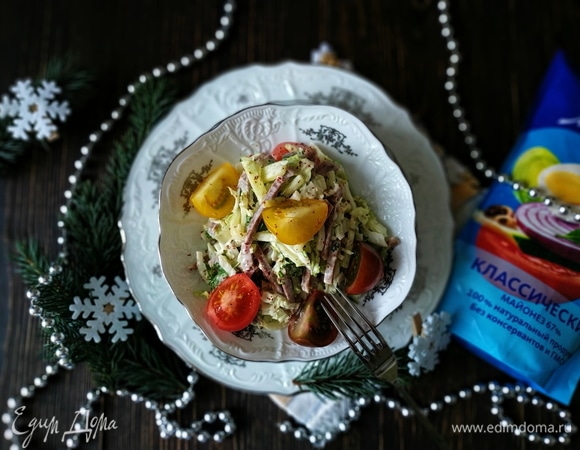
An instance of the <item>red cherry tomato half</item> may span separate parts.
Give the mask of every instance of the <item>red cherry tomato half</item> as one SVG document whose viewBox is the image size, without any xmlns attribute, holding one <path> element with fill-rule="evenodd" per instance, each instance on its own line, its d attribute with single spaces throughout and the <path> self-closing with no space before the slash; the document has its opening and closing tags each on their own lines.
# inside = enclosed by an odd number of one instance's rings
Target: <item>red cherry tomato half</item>
<svg viewBox="0 0 580 450">
<path fill-rule="evenodd" d="M 374 247 L 366 243 L 360 242 L 355 246 L 355 252 L 348 271 L 349 275 L 346 282 L 345 291 L 347 294 L 354 295 L 362 294 L 373 289 L 382 278 L 384 273 L 384 268 L 382 259 Z"/>
<path fill-rule="evenodd" d="M 230 276 L 221 282 L 210 295 L 206 307 L 206 313 L 211 322 L 218 328 L 225 331 L 237 331 L 241 330 L 250 324 L 254 319 L 257 314 L 261 304 L 261 294 L 259 289 L 249 276 L 242 273 Z"/>
<path fill-rule="evenodd" d="M 271 153 L 273 158 L 277 161 L 280 161 L 284 156 L 293 151 L 293 147 L 305 148 L 308 147 L 304 144 L 295 142 L 283 142 L 276 145 Z"/>
</svg>

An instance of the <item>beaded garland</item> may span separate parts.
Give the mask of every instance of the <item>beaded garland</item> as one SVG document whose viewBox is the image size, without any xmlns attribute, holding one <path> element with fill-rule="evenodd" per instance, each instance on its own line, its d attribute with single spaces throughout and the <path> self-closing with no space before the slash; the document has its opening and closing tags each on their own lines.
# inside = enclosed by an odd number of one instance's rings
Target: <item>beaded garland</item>
<svg viewBox="0 0 580 450">
<path fill-rule="evenodd" d="M 478 384 L 453 394 L 447 394 L 420 411 L 425 415 L 442 410 L 447 405 L 471 398 L 473 394 L 490 393 L 491 413 L 497 417 L 499 425 L 532 442 L 538 442 L 550 446 L 557 444 L 568 444 L 577 427 L 572 423 L 570 412 L 537 396 L 533 389 L 519 384 L 507 385 L 491 382 L 487 384 Z M 89 142 L 80 149 L 81 157 L 74 163 L 75 171 L 69 178 L 71 187 L 64 192 L 65 202 L 60 208 L 60 212 L 65 216 L 74 193 L 75 185 L 93 148 L 121 117 L 138 85 L 147 83 L 151 79 L 171 74 L 205 58 L 207 54 L 213 52 L 227 36 L 232 23 L 235 0 L 225 0 L 223 7 L 223 14 L 214 36 L 191 54 L 140 75 L 136 82 L 127 86 L 127 93 L 119 99 L 117 108 L 111 112 L 110 119 L 103 121 L 98 130 L 89 135 Z M 580 223 L 580 214 L 552 197 L 541 197 L 537 189 L 527 187 L 503 174 L 499 174 L 484 161 L 464 112 L 459 103 L 456 78 L 460 55 L 450 22 L 448 0 L 441 0 L 436 4 L 440 12 L 439 19 L 450 55 L 446 72 L 447 78 L 444 86 L 455 117 L 476 168 L 487 178 L 511 185 L 514 190 L 524 190 L 532 197 L 540 198 L 546 205 L 556 207 L 561 215 L 570 217 Z M 195 398 L 194 388 L 199 375 L 193 370 L 187 379 L 189 386 L 175 402 L 161 404 L 125 391 L 113 392 L 119 396 L 129 396 L 133 402 L 143 402 L 146 408 L 155 412 L 155 418 L 162 438 L 175 437 L 188 440 L 194 439 L 202 443 L 210 441 L 221 442 L 235 432 L 236 426 L 229 411 L 207 412 L 202 419 L 184 427 L 169 417 L 175 410 L 183 408 Z M 397 411 L 404 417 L 412 417 L 415 413 L 413 409 L 395 400 L 378 393 L 371 398 L 362 397 L 356 400 L 346 419 L 339 424 L 336 430 L 319 433 L 294 425 L 289 420 L 278 425 L 282 433 L 292 433 L 295 438 L 308 440 L 313 446 L 320 448 L 335 438 L 337 433 L 348 431 L 351 422 L 358 419 L 362 408 L 373 402 L 384 405 L 388 409 Z M 8 399 L 8 411 L 2 415 L 2 422 L 7 426 L 3 437 L 12 442 L 10 450 L 20 449 L 18 436 L 13 433 L 8 425 L 14 423 L 15 411 L 38 390 L 46 386 L 50 377 L 56 375 L 61 367 L 70 371 L 74 366 L 68 355 L 68 348 L 62 343 L 64 336 L 54 332 L 50 337 L 51 342 L 56 345 L 57 364 L 48 364 L 43 374 L 35 378 L 31 384 L 20 389 L 19 395 Z M 502 404 L 505 399 L 514 399 L 519 403 L 540 406 L 555 413 L 563 423 L 562 432 L 541 434 L 514 426 L 513 420 L 504 413 Z M 56 263 L 51 265 L 46 275 L 38 279 L 38 285 L 51 284 L 52 277 L 60 272 L 67 259 L 66 230 L 63 220 L 57 223 L 61 233 L 57 240 L 61 248 Z M 43 317 L 43 312 L 37 301 L 40 291 L 32 289 L 26 293 L 30 303 L 30 314 L 39 318 L 42 328 L 49 330 L 54 326 L 52 319 Z M 84 417 L 89 417 L 94 404 L 102 394 L 110 393 L 105 386 L 89 391 L 86 395 L 86 402 L 79 410 Z M 76 433 L 66 440 L 66 448 L 76 448 L 80 443 Z M 220 422 L 222 429 L 212 434 L 204 429 L 205 425 Z"/>
<path fill-rule="evenodd" d="M 75 172 L 67 178 L 72 187 L 64 192 L 65 202 L 60 208 L 60 213 L 66 215 L 73 197 L 76 183 L 94 147 L 101 139 L 103 134 L 111 130 L 115 122 L 120 120 L 138 86 L 146 83 L 150 80 L 174 73 L 204 59 L 210 53 L 216 50 L 227 36 L 233 21 L 233 15 L 236 5 L 235 0 L 224 0 L 223 13 L 219 20 L 220 26 L 215 30 L 214 37 L 191 53 L 160 67 L 156 67 L 149 72 L 141 74 L 134 83 L 127 85 L 127 93 L 118 100 L 118 107 L 111 112 L 109 119 L 102 122 L 98 129 L 89 135 L 88 143 L 80 148 L 81 157 L 74 162 Z M 162 404 L 148 400 L 139 395 L 123 391 L 114 392 L 120 396 L 129 396 L 135 402 L 144 402 L 146 408 L 154 411 L 161 438 L 173 436 L 183 439 L 195 439 L 199 442 L 207 442 L 211 440 L 221 442 L 235 431 L 235 424 L 229 411 L 207 412 L 202 419 L 184 427 L 168 417 L 177 409 L 183 408 L 195 398 L 194 386 L 198 379 L 198 374 L 194 371 L 188 377 L 189 387 L 182 393 L 181 397 L 173 402 Z M 12 442 L 9 450 L 16 450 L 20 448 L 18 435 L 14 434 L 9 425 L 15 421 L 15 411 L 23 405 L 24 400 L 32 397 L 37 390 L 46 386 L 49 378 L 58 373 L 60 368 L 70 370 L 75 367 L 69 357 L 69 350 L 63 343 L 64 336 L 56 332 L 51 334 L 50 341 L 56 346 L 55 355 L 58 363 L 47 365 L 43 374 L 34 378 L 33 383 L 20 389 L 19 395 L 8 399 L 7 404 L 8 410 L 2 417 L 3 423 L 7 425 L 4 434 L 4 438 Z M 47 274 L 38 278 L 38 285 L 50 284 L 54 275 L 60 273 L 67 260 L 67 240 L 65 222 L 61 220 L 56 222 L 61 234 L 57 239 L 60 249 L 56 262 L 50 266 Z M 54 324 L 53 319 L 43 317 L 43 310 L 38 304 L 39 291 L 31 288 L 26 295 L 30 302 L 29 314 L 38 318 L 43 329 L 50 330 Z M 81 415 L 88 419 L 94 403 L 102 393 L 108 393 L 106 386 L 87 392 L 87 403 L 79 410 Z M 78 434 L 73 434 L 66 441 L 67 448 L 76 448 L 80 444 Z M 221 430 L 211 433 L 204 429 L 204 424 L 210 424 L 221 421 Z M 80 427 L 80 422 L 74 425 Z"/>
<path fill-rule="evenodd" d="M 580 223 L 580 210 L 553 197 L 544 195 L 538 188 L 525 185 L 505 174 L 499 173 L 484 160 L 482 152 L 477 144 L 477 140 L 471 129 L 471 125 L 465 116 L 465 111 L 460 102 L 460 97 L 457 87 L 457 80 L 458 68 L 461 58 L 458 42 L 455 38 L 454 31 L 450 23 L 449 0 L 439 0 L 436 6 L 440 12 L 438 19 L 441 26 L 441 34 L 446 43 L 446 47 L 449 51 L 448 64 L 446 68 L 446 79 L 444 87 L 448 94 L 448 102 L 452 108 L 452 113 L 457 122 L 458 129 L 462 134 L 469 151 L 469 155 L 473 160 L 475 168 L 488 179 L 509 185 L 515 191 L 523 191 L 531 197 L 541 200 L 545 205 L 555 209 L 562 218 Z"/>
</svg>

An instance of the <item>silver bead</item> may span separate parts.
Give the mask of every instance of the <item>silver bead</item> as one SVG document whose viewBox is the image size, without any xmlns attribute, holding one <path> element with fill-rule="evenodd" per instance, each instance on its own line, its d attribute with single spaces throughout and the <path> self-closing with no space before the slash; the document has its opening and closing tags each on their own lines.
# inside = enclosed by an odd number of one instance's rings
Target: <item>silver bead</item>
<svg viewBox="0 0 580 450">
<path fill-rule="evenodd" d="M 210 439 L 211 438 L 210 434 L 206 431 L 203 431 L 197 435 L 197 441 L 201 443 L 207 443 Z"/>
<path fill-rule="evenodd" d="M 183 392 L 181 396 L 181 400 L 185 403 L 189 403 L 194 397 L 195 396 L 194 392 L 190 390 L 187 390 Z"/>
<path fill-rule="evenodd" d="M 54 320 L 50 318 L 43 318 L 41 322 L 41 327 L 46 329 L 47 328 L 52 328 L 54 324 Z"/>
<path fill-rule="evenodd" d="M 458 396 L 463 399 L 467 399 L 470 398 L 472 393 L 471 390 L 467 389 L 463 389 L 459 391 L 458 392 Z"/>
<path fill-rule="evenodd" d="M 29 398 L 33 396 L 34 388 L 34 386 L 30 387 L 21 387 L 20 392 L 21 397 L 25 398 Z"/>
<path fill-rule="evenodd" d="M 433 411 L 437 411 L 441 410 L 443 405 L 439 402 L 432 402 L 430 405 L 430 409 Z"/>
<path fill-rule="evenodd" d="M 79 444 L 78 436 L 76 439 L 71 437 L 66 439 L 66 447 L 71 449 L 78 448 Z"/>
<path fill-rule="evenodd" d="M 36 305 L 34 305 L 29 308 L 29 314 L 32 316 L 40 316 L 42 313 L 42 308 Z"/>
<path fill-rule="evenodd" d="M 283 421 L 285 422 L 280 423 L 278 429 L 283 433 L 288 433 L 292 428 L 291 424 L 287 421 Z"/>
<path fill-rule="evenodd" d="M 163 405 L 163 408 L 166 412 L 173 413 L 175 410 L 176 409 L 174 404 L 170 403 L 167 403 Z"/>
<path fill-rule="evenodd" d="M 211 423 L 215 422 L 217 418 L 217 414 L 212 412 L 207 412 L 209 413 L 204 414 L 203 420 L 207 423 Z"/>
<path fill-rule="evenodd" d="M 452 404 L 456 403 L 457 399 L 458 398 L 454 395 L 448 394 L 443 397 L 443 401 L 447 404 Z M 475 387 L 474 386 L 474 391 L 476 392 L 480 392 L 479 391 L 475 391 Z"/>
<path fill-rule="evenodd" d="M 473 386 L 473 392 L 478 393 L 478 394 L 481 393 L 485 392 L 487 390 L 487 386 L 483 383 L 478 383 Z"/>
<path fill-rule="evenodd" d="M 382 394 L 375 394 L 373 397 L 374 402 L 377 403 L 382 403 L 386 401 L 386 397 Z"/>
<path fill-rule="evenodd" d="M 218 443 L 220 443 L 224 441 L 226 437 L 226 433 L 222 431 L 217 431 L 219 432 L 214 433 L 213 438 L 214 441 Z"/>
<path fill-rule="evenodd" d="M 65 337 L 64 333 L 60 332 L 56 332 L 50 335 L 50 342 L 55 343 L 55 344 L 58 343 L 62 342 L 65 338 Z"/>
<path fill-rule="evenodd" d="M 357 399 L 356 404 L 359 406 L 363 407 L 367 406 L 370 402 L 370 399 L 363 397 L 361 397 Z"/>
<path fill-rule="evenodd" d="M 157 409 L 158 406 L 156 402 L 148 400 L 145 403 L 145 408 L 149 410 L 153 410 Z"/>
<path fill-rule="evenodd" d="M 358 408 L 352 408 L 348 410 L 347 414 L 349 418 L 353 420 L 357 420 L 360 416 L 360 409 Z"/>
<path fill-rule="evenodd" d="M 558 443 L 565 445 L 569 445 L 571 440 L 571 438 L 567 435 L 562 434 L 558 436 Z"/>
<path fill-rule="evenodd" d="M 553 435 L 547 435 L 542 438 L 542 443 L 547 446 L 553 446 L 556 444 L 557 440 Z"/>
<path fill-rule="evenodd" d="M 196 384 L 199 379 L 199 375 L 195 372 L 191 372 L 193 373 L 188 374 L 187 378 L 187 382 L 191 385 Z"/>
</svg>

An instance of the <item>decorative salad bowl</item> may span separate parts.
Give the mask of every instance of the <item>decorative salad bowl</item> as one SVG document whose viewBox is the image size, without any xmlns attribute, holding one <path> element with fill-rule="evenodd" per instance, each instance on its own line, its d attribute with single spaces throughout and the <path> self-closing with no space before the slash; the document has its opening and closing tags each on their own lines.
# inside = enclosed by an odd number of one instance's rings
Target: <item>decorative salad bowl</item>
<svg viewBox="0 0 580 450">
<path fill-rule="evenodd" d="M 201 238 L 209 218 L 200 215 L 190 202 L 190 195 L 211 171 L 224 163 L 239 164 L 241 157 L 260 153 L 269 154 L 277 144 L 288 141 L 315 145 L 326 155 L 344 167 L 352 194 L 364 198 L 378 219 L 400 243 L 390 252 L 387 270 L 390 275 L 387 284 L 380 285 L 359 304 L 367 317 L 376 324 L 380 323 L 404 301 L 412 286 L 416 269 L 416 252 L 415 209 L 411 189 L 402 171 L 373 133 L 357 118 L 345 111 L 331 106 L 266 104 L 242 110 L 219 123 L 178 154 L 169 166 L 163 180 L 160 193 L 159 222 L 160 227 L 159 254 L 163 273 L 177 299 L 214 346 L 232 356 L 251 361 L 309 361 L 331 356 L 347 348 L 347 344 L 340 336 L 328 345 L 321 347 L 299 345 L 289 338 L 287 328 L 274 330 L 251 326 L 239 332 L 224 331 L 216 327 L 206 314 L 207 292 L 211 290 L 196 268 L 196 253 L 207 250 L 207 241 Z"/>
</svg>

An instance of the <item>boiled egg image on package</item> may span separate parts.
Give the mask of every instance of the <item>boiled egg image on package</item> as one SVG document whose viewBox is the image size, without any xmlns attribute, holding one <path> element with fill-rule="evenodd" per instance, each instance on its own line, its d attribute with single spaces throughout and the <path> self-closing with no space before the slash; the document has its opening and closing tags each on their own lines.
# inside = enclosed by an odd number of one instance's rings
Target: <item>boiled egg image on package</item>
<svg viewBox="0 0 580 450">
<path fill-rule="evenodd" d="M 555 197 L 564 202 L 576 205 L 580 205 L 580 164 L 567 163 L 565 164 L 557 164 L 549 166 L 540 172 L 538 176 L 538 187 L 542 188 L 547 194 Z"/>
</svg>

